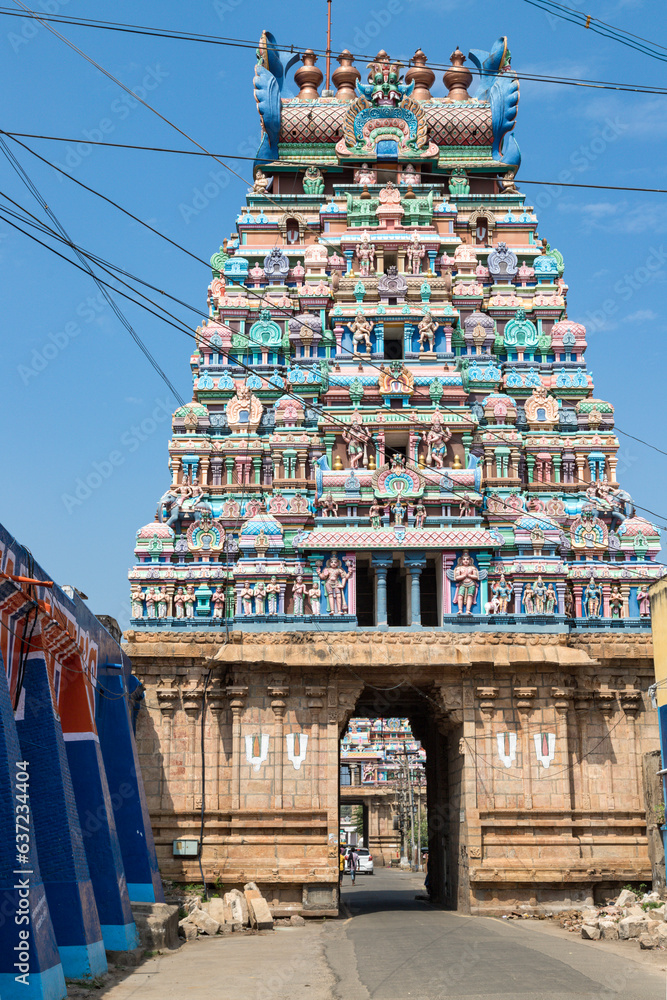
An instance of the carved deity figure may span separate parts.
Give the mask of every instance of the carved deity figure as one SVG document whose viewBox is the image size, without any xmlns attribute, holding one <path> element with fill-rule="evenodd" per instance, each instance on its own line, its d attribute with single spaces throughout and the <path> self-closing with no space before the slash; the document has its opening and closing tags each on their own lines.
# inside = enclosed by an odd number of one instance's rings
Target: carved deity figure
<svg viewBox="0 0 667 1000">
<path fill-rule="evenodd" d="M 546 593 L 548 591 L 540 574 L 538 577 L 533 587 L 534 609 L 536 615 L 543 615 L 545 611 Z"/>
<path fill-rule="evenodd" d="M 507 582 L 503 572 L 499 581 L 492 584 L 492 592 L 494 596 L 498 601 L 498 613 L 507 614 L 508 604 L 512 596 L 512 587 Z"/>
<path fill-rule="evenodd" d="M 147 618 L 155 618 L 155 611 L 156 601 L 155 588 L 152 587 L 147 589 L 145 597 L 146 603 Z"/>
<path fill-rule="evenodd" d="M 427 311 L 424 316 L 420 321 L 418 325 L 419 341 L 419 351 L 423 352 L 427 350 L 432 353 L 435 349 L 435 336 L 437 328 L 437 324 L 433 319 L 430 311 Z M 428 347 L 424 347 L 427 343 Z"/>
<path fill-rule="evenodd" d="M 329 492 L 319 499 L 318 504 L 322 512 L 323 517 L 338 517 L 338 504 L 335 500 L 331 492 Z"/>
<path fill-rule="evenodd" d="M 637 589 L 637 598 L 639 606 L 640 617 L 650 617 L 650 595 L 647 587 L 643 586 Z"/>
<path fill-rule="evenodd" d="M 397 497 L 396 501 L 392 504 L 390 508 L 393 515 L 393 524 L 396 526 L 402 526 L 405 519 L 407 509 L 405 504 L 401 501 L 400 497 Z"/>
<path fill-rule="evenodd" d="M 225 601 L 225 595 L 222 586 L 217 586 L 211 598 L 211 603 L 213 607 L 212 616 L 215 618 L 220 618 L 224 617 Z"/>
<path fill-rule="evenodd" d="M 414 505 L 415 528 L 419 529 L 423 529 L 427 513 L 426 508 L 423 503 L 419 502 Z"/>
<path fill-rule="evenodd" d="M 333 554 L 326 562 L 324 569 L 318 569 L 317 573 L 320 579 L 324 581 L 325 593 L 327 598 L 329 615 L 339 615 L 347 613 L 348 608 L 344 592 L 345 585 L 352 575 L 352 570 L 345 571 L 340 560 Z"/>
<path fill-rule="evenodd" d="M 308 589 L 307 594 L 311 609 L 311 614 L 314 616 L 319 616 L 321 612 L 321 597 L 320 588 L 318 584 L 313 583 L 312 587 Z"/>
<path fill-rule="evenodd" d="M 278 597 L 281 589 L 278 583 L 275 575 L 270 577 L 270 581 L 266 586 L 266 592 L 268 596 L 268 615 L 276 615 L 278 610 Z"/>
<path fill-rule="evenodd" d="M 188 618 L 194 618 L 195 614 L 196 597 L 194 584 L 187 584 L 185 592 L 185 616 Z"/>
<path fill-rule="evenodd" d="M 354 412 L 350 425 L 342 432 L 342 436 L 347 446 L 347 451 L 350 468 L 354 469 L 359 467 L 360 462 L 365 468 L 368 464 L 368 446 L 371 440 L 371 434 L 361 425 L 361 418 L 358 412 Z"/>
<path fill-rule="evenodd" d="M 364 163 L 361 168 L 354 171 L 354 183 L 366 185 L 376 183 L 376 173 L 374 169 L 370 168 L 368 164 Z"/>
<path fill-rule="evenodd" d="M 185 616 L 185 592 L 183 586 L 178 587 L 174 598 L 175 614 L 177 619 L 183 619 Z"/>
<path fill-rule="evenodd" d="M 624 617 L 624 599 L 619 584 L 614 584 L 611 589 L 609 599 L 610 615 L 612 619 L 620 619 Z"/>
<path fill-rule="evenodd" d="M 131 611 L 133 619 L 143 617 L 143 592 L 141 586 L 138 584 L 133 584 L 131 588 Z"/>
<path fill-rule="evenodd" d="M 451 440 L 452 434 L 451 430 L 443 425 L 439 411 L 437 409 L 433 415 L 430 429 L 421 435 L 427 447 L 426 464 L 428 466 L 434 465 L 438 468 L 443 468 L 445 464 L 447 447 L 447 443 Z M 461 514 L 461 516 L 470 516 Z"/>
<path fill-rule="evenodd" d="M 464 550 L 453 573 L 453 578 L 456 585 L 455 601 L 458 607 L 458 614 L 466 613 L 470 615 L 476 597 L 479 581 L 479 572 L 475 566 L 468 550 Z"/>
<path fill-rule="evenodd" d="M 252 601 L 253 597 L 253 592 L 248 581 L 244 581 L 243 586 L 239 593 L 239 595 L 241 602 L 241 607 L 243 615 L 252 615 L 253 611 L 253 605 Z"/>
<path fill-rule="evenodd" d="M 568 587 L 565 592 L 564 599 L 564 612 L 566 617 L 571 618 L 575 618 L 575 606 L 574 597 L 571 588 Z"/>
<path fill-rule="evenodd" d="M 530 615 L 534 614 L 534 597 L 533 586 L 529 580 L 524 589 L 523 596 L 523 605 L 524 613 Z"/>
<path fill-rule="evenodd" d="M 264 194 L 267 189 L 269 181 L 268 179 L 262 170 L 258 168 L 256 171 L 253 187 L 253 192 L 259 194 Z"/>
<path fill-rule="evenodd" d="M 410 267 L 413 275 L 418 275 L 421 271 L 421 263 L 426 253 L 425 247 L 419 240 L 418 232 L 414 231 L 412 240 L 407 249 L 407 255 Z"/>
<path fill-rule="evenodd" d="M 293 587 L 293 614 L 296 616 L 304 616 L 304 601 L 307 590 L 306 584 L 304 583 L 302 575 L 300 573 L 296 578 Z"/>
<path fill-rule="evenodd" d="M 324 193 L 325 185 L 324 178 L 320 169 L 313 165 L 306 168 L 303 183 L 303 189 L 305 194 L 320 195 Z"/>
<path fill-rule="evenodd" d="M 369 276 L 372 270 L 375 256 L 375 248 L 370 239 L 368 232 L 364 231 L 361 238 L 361 242 L 355 246 L 355 251 L 360 267 L 360 275 L 363 277 Z"/>
<path fill-rule="evenodd" d="M 168 598 L 166 590 L 162 587 L 158 587 L 155 591 L 156 607 L 156 616 L 159 618 L 167 618 L 167 612 Z"/>
<path fill-rule="evenodd" d="M 457 167 L 452 170 L 449 183 L 449 192 L 452 197 L 469 195 L 470 187 L 465 168 Z"/>
<path fill-rule="evenodd" d="M 477 509 L 481 504 L 481 499 L 473 496 L 469 493 L 466 493 L 461 496 L 459 506 L 459 516 L 464 517 L 476 517 Z"/>
<path fill-rule="evenodd" d="M 602 588 L 592 575 L 587 586 L 584 591 L 584 606 L 586 611 L 587 617 L 592 618 L 600 617 L 600 613 L 602 605 L 602 597 L 603 595 Z"/>
<path fill-rule="evenodd" d="M 372 528 L 378 530 L 381 526 L 382 507 L 378 504 L 377 500 L 374 500 L 369 509 L 369 517 Z"/>
<path fill-rule="evenodd" d="M 547 615 L 552 615 L 556 612 L 558 604 L 558 599 L 553 583 L 549 583 L 547 587 L 545 610 Z"/>
<path fill-rule="evenodd" d="M 258 581 L 255 585 L 253 592 L 252 591 L 255 603 L 255 615 L 265 615 L 265 605 L 267 593 L 266 586 L 263 581 Z"/>
<path fill-rule="evenodd" d="M 370 354 L 372 348 L 371 337 L 374 327 L 368 320 L 366 320 L 362 311 L 358 309 L 354 321 L 349 328 L 352 334 L 353 344 L 353 356 L 359 356 L 359 345 L 363 343 L 365 347 L 364 353 Z"/>
</svg>

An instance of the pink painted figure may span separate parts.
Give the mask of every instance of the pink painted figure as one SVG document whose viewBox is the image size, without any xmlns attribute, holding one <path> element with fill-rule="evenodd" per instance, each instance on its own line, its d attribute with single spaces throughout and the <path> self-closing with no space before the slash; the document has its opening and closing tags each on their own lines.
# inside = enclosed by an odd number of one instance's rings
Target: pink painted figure
<svg viewBox="0 0 667 1000">
<path fill-rule="evenodd" d="M 351 420 L 349 427 L 342 431 L 342 436 L 347 446 L 347 450 L 350 468 L 357 469 L 360 463 L 365 467 L 368 465 L 368 446 L 371 440 L 371 434 L 362 426 L 359 414 L 355 412 Z"/>
<path fill-rule="evenodd" d="M 640 617 L 650 617 L 650 596 L 647 588 L 643 586 L 637 589 L 637 598 L 639 605 Z"/>
<path fill-rule="evenodd" d="M 328 606 L 328 615 L 334 615 L 346 614 L 348 609 L 344 593 L 345 584 L 352 576 L 351 570 L 346 572 L 337 556 L 332 555 L 327 561 L 323 570 L 318 569 L 317 574 L 324 582 Z"/>
<path fill-rule="evenodd" d="M 363 343 L 365 347 L 365 353 L 370 355 L 372 348 L 371 335 L 374 329 L 373 324 L 366 320 L 362 311 L 358 310 L 353 323 L 349 327 L 352 334 L 353 346 L 353 356 L 359 356 L 359 345 Z"/>
<path fill-rule="evenodd" d="M 176 618 L 181 619 L 185 617 L 185 594 L 184 589 L 182 586 L 177 589 L 174 599 L 175 610 Z"/>
<path fill-rule="evenodd" d="M 426 350 L 432 353 L 435 349 L 435 335 L 437 326 L 430 312 L 428 310 L 418 324 L 419 342 L 419 351 L 423 352 Z M 426 348 L 425 344 L 429 345 Z"/>
<path fill-rule="evenodd" d="M 369 509 L 369 518 L 373 529 L 379 529 L 381 526 L 382 507 L 375 500 Z"/>
<path fill-rule="evenodd" d="M 450 440 L 452 436 L 451 430 L 442 424 L 440 413 L 436 410 L 433 415 L 431 426 L 427 432 L 423 433 L 422 437 L 427 447 L 426 464 L 428 466 L 434 465 L 438 468 L 444 468 L 446 458 L 447 444 Z M 466 515 L 461 514 L 461 516 L 470 516 Z"/>
<path fill-rule="evenodd" d="M 322 517 L 338 517 L 338 504 L 333 497 L 332 493 L 329 492 L 318 500 L 318 505 L 322 512 Z"/>
<path fill-rule="evenodd" d="M 375 249 L 370 240 L 368 232 L 364 231 L 361 238 L 361 242 L 355 246 L 355 252 L 360 264 L 360 276 L 369 276 L 372 269 L 375 255 Z"/>
<path fill-rule="evenodd" d="M 294 605 L 293 614 L 296 616 L 303 616 L 304 612 L 304 601 L 307 590 L 306 584 L 303 581 L 303 577 L 299 574 L 297 576 L 293 586 L 293 597 Z"/>
<path fill-rule="evenodd" d="M 421 264 L 426 252 L 425 248 L 420 242 L 418 233 L 414 231 L 412 240 L 407 249 L 407 255 L 413 275 L 421 273 Z"/>
<path fill-rule="evenodd" d="M 479 572 L 475 566 L 468 550 L 464 550 L 453 573 L 453 578 L 457 586 L 455 598 L 459 614 L 465 613 L 470 614 L 476 597 L 479 580 Z"/>
<path fill-rule="evenodd" d="M 525 587 L 523 595 L 523 599 L 524 613 L 531 615 L 535 613 L 533 588 L 530 580 Z"/>
<path fill-rule="evenodd" d="M 212 616 L 215 618 L 220 618 L 224 617 L 225 599 L 225 595 L 222 587 L 218 586 L 212 596 L 211 601 L 213 608 Z"/>
<path fill-rule="evenodd" d="M 155 590 L 156 608 L 156 614 L 158 618 L 165 618 L 167 614 L 168 597 L 165 588 L 160 587 Z"/>
<path fill-rule="evenodd" d="M 249 585 L 248 581 L 245 581 L 242 588 L 239 593 L 239 595 L 241 602 L 242 613 L 245 615 L 252 615 L 253 611 L 253 592 Z"/>
</svg>

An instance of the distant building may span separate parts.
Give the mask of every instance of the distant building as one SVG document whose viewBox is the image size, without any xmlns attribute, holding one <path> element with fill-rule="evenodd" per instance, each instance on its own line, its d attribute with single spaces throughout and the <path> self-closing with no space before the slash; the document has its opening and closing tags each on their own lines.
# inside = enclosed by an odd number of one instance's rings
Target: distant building
<svg viewBox="0 0 667 1000">
<path fill-rule="evenodd" d="M 413 736 L 408 719 L 390 718 L 385 719 L 352 718 L 341 741 L 340 764 L 341 829 L 348 843 L 363 843 L 372 852 L 376 864 L 389 864 L 407 856 L 410 830 L 409 812 L 412 807 L 416 846 L 419 840 L 420 823 L 426 812 L 426 790 L 425 751 Z M 355 812 L 357 805 L 363 810 L 363 835 L 358 833 Z M 409 793 L 408 779 L 412 786 L 412 802 Z"/>
<path fill-rule="evenodd" d="M 0 995 L 3 999 L 28 996 L 55 1000 L 66 996 L 65 978 L 95 977 L 107 971 L 106 951 L 129 951 L 140 945 L 130 903 L 164 901 L 133 732 L 133 716 L 143 692 L 126 655 L 72 587 L 58 587 L 20 544 L 0 525 L 0 755 L 0 894 L 3 918 L 0 922 Z"/>
</svg>

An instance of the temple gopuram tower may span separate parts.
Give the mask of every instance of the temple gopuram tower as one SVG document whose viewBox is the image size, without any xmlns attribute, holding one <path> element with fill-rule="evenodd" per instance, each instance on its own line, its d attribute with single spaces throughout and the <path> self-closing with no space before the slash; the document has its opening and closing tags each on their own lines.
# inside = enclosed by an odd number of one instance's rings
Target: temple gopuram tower
<svg viewBox="0 0 667 1000">
<path fill-rule="evenodd" d="M 650 876 L 641 755 L 657 746 L 657 718 L 647 693 L 653 674 L 647 587 L 662 574 L 658 529 L 639 515 L 618 478 L 613 405 L 596 396 L 586 362 L 586 328 L 568 317 L 564 258 L 538 231 L 538 216 L 515 182 L 521 155 L 514 134 L 520 92 L 504 37 L 488 51 L 454 52 L 444 78 L 447 97 L 432 97 L 435 76 L 421 50 L 403 69 L 382 51 L 366 69 L 342 52 L 329 91 L 313 51 L 291 56 L 265 31 L 258 48 L 253 84 L 262 131 L 252 183 L 232 234 L 212 256 L 207 313 L 191 358 L 194 399 L 174 412 L 169 469 L 155 519 L 137 532 L 128 651 L 148 691 L 137 735 L 162 874 L 183 881 L 216 880 L 225 888 L 256 880 L 276 913 L 335 914 L 338 908 L 339 744 L 351 717 L 406 718 L 426 753 L 431 885 L 435 900 L 471 912 L 501 912 L 510 905 L 563 908 Z M 479 69 L 475 89 L 468 61 Z"/>
</svg>

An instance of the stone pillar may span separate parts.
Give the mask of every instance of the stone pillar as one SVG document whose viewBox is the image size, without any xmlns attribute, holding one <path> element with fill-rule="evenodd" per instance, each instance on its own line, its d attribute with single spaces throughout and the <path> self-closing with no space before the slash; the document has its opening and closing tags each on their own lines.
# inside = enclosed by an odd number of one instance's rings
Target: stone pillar
<svg viewBox="0 0 667 1000">
<path fill-rule="evenodd" d="M 217 813 L 220 809 L 220 783 L 221 751 L 222 741 L 220 729 L 221 716 L 225 706 L 225 693 L 218 685 L 214 684 L 209 688 L 208 701 L 213 721 L 211 728 L 211 735 L 213 743 L 213 772 L 209 787 L 210 800 L 208 808 Z"/>
<path fill-rule="evenodd" d="M 523 746 L 522 750 L 523 758 L 524 788 L 524 810 L 532 810 L 532 773 L 534 754 L 534 749 L 531 745 L 533 735 L 529 728 L 529 722 L 533 707 L 533 700 L 537 694 L 537 689 L 533 687 L 514 687 L 514 695 L 521 722 L 521 727 L 523 738 Z"/>
<path fill-rule="evenodd" d="M 285 699 L 289 692 L 288 686 L 280 681 L 268 686 L 268 693 L 272 699 L 271 706 L 274 713 L 274 809 L 283 810 L 283 792 L 284 720 L 286 708 Z"/>
<path fill-rule="evenodd" d="M 597 691 L 597 699 L 600 710 L 606 722 L 607 728 L 607 739 L 611 745 L 611 736 L 609 730 L 609 722 L 614 713 L 616 706 L 616 697 L 614 692 L 606 688 Z M 610 810 L 615 809 L 615 804 L 613 779 L 612 755 L 608 750 L 604 764 L 604 770 L 606 779 L 607 799 L 606 808 Z"/>
<path fill-rule="evenodd" d="M 562 687 L 554 687 L 551 691 L 557 718 L 557 743 L 561 749 L 563 764 L 560 770 L 565 772 L 563 776 L 568 790 L 569 808 L 573 809 L 575 805 L 573 770 L 570 765 L 569 719 L 568 715 L 571 693 L 569 689 Z"/>
<path fill-rule="evenodd" d="M 586 748 L 587 742 L 587 723 L 590 713 L 592 697 L 592 693 L 584 690 L 575 690 L 574 699 L 574 709 L 578 718 L 579 738 L 578 754 L 579 758 L 579 769 L 581 802 L 579 807 L 584 811 L 589 811 L 591 807 L 590 795 L 588 783 Z"/>
<path fill-rule="evenodd" d="M 411 585 L 411 619 L 410 624 L 414 626 L 421 625 L 420 577 L 426 563 L 425 553 L 420 552 L 405 554 L 405 565 L 410 575 Z"/>
<path fill-rule="evenodd" d="M 387 623 L 387 573 L 393 562 L 393 556 L 385 554 L 373 554 L 372 559 L 372 564 L 376 573 L 376 625 L 386 627 Z"/>
<path fill-rule="evenodd" d="M 627 687 L 620 694 L 621 707 L 625 714 L 628 738 L 628 752 L 629 758 L 628 777 L 632 776 L 632 809 L 641 809 L 643 796 L 643 782 L 642 757 L 637 748 L 636 725 L 636 717 L 642 703 L 641 692 Z"/>
<path fill-rule="evenodd" d="M 186 759 L 186 769 L 189 774 L 188 788 L 186 799 L 188 809 L 196 810 L 196 776 L 197 772 L 196 763 L 196 752 L 197 742 L 196 723 L 200 714 L 202 699 L 202 689 L 198 687 L 198 682 L 194 680 L 193 685 L 183 691 L 183 705 L 188 721 L 188 753 Z"/>
<path fill-rule="evenodd" d="M 311 792 L 312 806 L 314 810 L 320 809 L 320 744 L 319 734 L 321 713 L 324 706 L 324 697 L 327 689 L 323 686 L 315 685 L 306 687 L 305 691 L 311 716 L 311 726 L 310 739 L 311 749 L 310 753 L 311 767 Z"/>
<path fill-rule="evenodd" d="M 161 809 L 167 809 L 170 801 L 169 783 L 172 740 L 172 727 L 174 711 L 179 697 L 178 691 L 169 680 L 169 686 L 159 687 L 155 689 L 162 717 L 162 737 L 160 743 L 160 747 L 162 755 L 163 785 L 161 792 Z"/>
<path fill-rule="evenodd" d="M 443 552 L 442 561 L 442 568 L 443 572 L 442 581 L 442 613 L 439 621 L 442 626 L 443 620 L 442 616 L 452 614 L 452 593 L 451 582 L 448 577 L 447 573 L 453 566 L 456 556 L 454 552 Z"/>
<path fill-rule="evenodd" d="M 477 698 L 485 732 L 484 741 L 486 761 L 481 762 L 485 772 L 485 777 L 482 789 L 485 801 L 485 808 L 490 811 L 495 808 L 494 776 L 495 768 L 493 762 L 496 758 L 492 725 L 495 713 L 494 701 L 498 698 L 499 692 L 498 687 L 478 687 L 475 692 Z M 478 845 L 481 852 L 481 836 Z"/>
<path fill-rule="evenodd" d="M 350 579 L 347 584 L 347 593 L 348 615 L 356 615 L 356 554 L 353 552 L 347 552 L 342 558 L 344 564 L 351 573 Z"/>
<path fill-rule="evenodd" d="M 248 690 L 246 685 L 233 685 L 227 687 L 227 694 L 230 699 L 230 706 L 232 713 L 232 764 L 231 787 L 231 807 L 232 811 L 240 810 L 240 773 L 242 749 L 241 744 L 241 719 Z"/>
<path fill-rule="evenodd" d="M 477 554 L 478 563 L 480 570 L 486 570 L 486 574 L 484 574 L 484 578 L 480 580 L 479 588 L 480 590 L 480 613 L 483 614 L 486 604 L 489 600 L 488 579 L 488 571 L 492 556 L 490 552 L 479 551 Z"/>
</svg>

